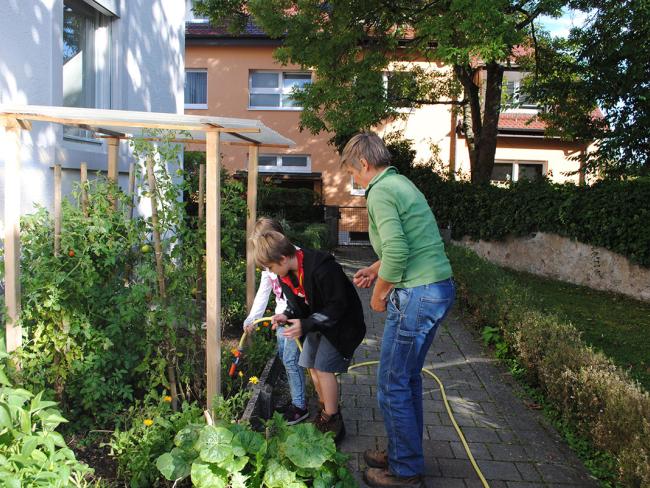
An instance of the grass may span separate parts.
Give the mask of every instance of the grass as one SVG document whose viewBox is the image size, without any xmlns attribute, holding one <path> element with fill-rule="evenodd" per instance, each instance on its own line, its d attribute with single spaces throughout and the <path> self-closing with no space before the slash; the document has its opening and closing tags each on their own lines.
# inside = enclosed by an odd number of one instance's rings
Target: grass
<svg viewBox="0 0 650 488">
<path fill-rule="evenodd" d="M 518 283 L 530 290 L 530 297 L 542 310 L 556 313 L 570 322 L 582 333 L 583 340 L 595 349 L 601 351 L 624 369 L 648 391 L 650 391 L 650 303 L 635 300 L 622 295 L 599 291 L 587 287 L 570 284 L 526 273 L 503 269 Z"/>
</svg>

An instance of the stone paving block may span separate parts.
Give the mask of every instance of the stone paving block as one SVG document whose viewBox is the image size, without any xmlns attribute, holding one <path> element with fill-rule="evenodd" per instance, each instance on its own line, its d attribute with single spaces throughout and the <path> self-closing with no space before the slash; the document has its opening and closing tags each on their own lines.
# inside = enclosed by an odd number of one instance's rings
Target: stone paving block
<svg viewBox="0 0 650 488">
<path fill-rule="evenodd" d="M 474 468 L 468 460 L 456 459 L 447 459 L 444 458 L 437 460 L 444 478 L 472 478 L 476 476 Z"/>
<path fill-rule="evenodd" d="M 468 442 L 499 442 L 500 440 L 497 434 L 494 430 L 485 428 L 477 427 L 466 427 L 462 429 L 464 435 Z"/>
<path fill-rule="evenodd" d="M 496 443 L 490 443 L 486 445 L 494 459 L 500 461 L 528 461 L 529 459 L 525 452 L 520 444 Z"/>
<path fill-rule="evenodd" d="M 500 429 L 496 431 L 496 432 L 502 442 L 510 443 L 515 444 L 519 444 L 520 440 L 514 431 L 507 429 Z"/>
<path fill-rule="evenodd" d="M 359 431 L 359 435 L 364 436 L 385 436 L 386 433 L 383 422 L 377 422 L 375 421 L 371 422 L 363 421 L 359 421 L 358 425 Z"/>
<path fill-rule="evenodd" d="M 426 428 L 428 432 L 430 439 L 434 441 L 458 441 L 458 435 L 453 427 L 445 426 L 431 426 Z"/>
<path fill-rule="evenodd" d="M 470 413 L 454 413 L 454 418 L 456 422 L 462 429 L 465 427 L 476 427 L 476 423 L 472 414 Z M 445 412 L 440 414 L 441 420 L 441 425 L 451 426 L 453 424 L 448 414 Z"/>
<path fill-rule="evenodd" d="M 425 477 L 425 484 L 426 488 L 467 488 L 463 480 L 464 479 L 456 479 L 436 477 Z"/>
<path fill-rule="evenodd" d="M 425 459 L 455 458 L 456 457 L 450 445 L 450 442 L 442 441 L 431 440 L 423 443 L 423 451 Z"/>
<path fill-rule="evenodd" d="M 517 468 L 513 462 L 497 461 L 488 461 L 486 460 L 478 462 L 480 468 L 485 478 L 489 480 L 517 481 L 523 479 Z"/>
<path fill-rule="evenodd" d="M 541 482 L 542 478 L 536 467 L 534 463 L 515 462 L 515 464 L 522 476 L 523 480 L 528 481 L 537 482 Z"/>
<path fill-rule="evenodd" d="M 374 420 L 373 409 L 362 408 L 354 407 L 346 407 L 344 410 L 342 407 L 342 414 L 346 422 L 349 420 L 357 420 L 372 421 Z"/>
<path fill-rule="evenodd" d="M 558 483 L 574 484 L 578 485 L 585 483 L 583 486 L 595 486 L 593 480 L 589 480 L 585 474 L 577 472 L 573 467 L 559 464 L 549 464 L 545 463 L 537 465 L 537 468 L 545 482 L 553 484 Z"/>
<path fill-rule="evenodd" d="M 348 435 L 340 442 L 340 450 L 348 454 L 353 453 L 362 453 L 368 449 L 382 449 L 386 446 L 378 446 L 377 437 L 373 436 L 354 436 Z"/>
<path fill-rule="evenodd" d="M 517 481 L 511 481 L 506 483 L 508 488 L 547 488 L 547 485 L 538 483 L 533 483 Z"/>
</svg>

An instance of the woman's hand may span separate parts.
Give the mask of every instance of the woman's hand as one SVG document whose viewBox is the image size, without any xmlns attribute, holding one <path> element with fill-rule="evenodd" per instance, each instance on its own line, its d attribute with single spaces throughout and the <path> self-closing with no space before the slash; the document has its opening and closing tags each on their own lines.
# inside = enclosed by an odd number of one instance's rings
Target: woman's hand
<svg viewBox="0 0 650 488">
<path fill-rule="evenodd" d="M 360 288 L 369 288 L 375 281 L 378 275 L 377 271 L 372 267 L 367 267 L 357 271 L 353 277 L 353 281 L 354 285 Z"/>
<path fill-rule="evenodd" d="M 378 296 L 380 295 L 375 291 L 371 298 L 370 305 L 371 309 L 377 312 L 385 312 L 387 308 L 387 296 L 383 297 Z"/>
<path fill-rule="evenodd" d="M 290 319 L 286 322 L 291 325 L 285 327 L 283 332 L 283 336 L 289 338 L 294 339 L 302 337 L 302 325 L 300 319 Z"/>
</svg>

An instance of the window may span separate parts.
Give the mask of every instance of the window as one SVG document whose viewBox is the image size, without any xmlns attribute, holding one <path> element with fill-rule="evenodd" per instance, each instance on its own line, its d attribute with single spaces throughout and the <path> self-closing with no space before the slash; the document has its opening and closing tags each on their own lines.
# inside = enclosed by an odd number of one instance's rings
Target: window
<svg viewBox="0 0 650 488">
<path fill-rule="evenodd" d="M 357 184 L 354 180 L 354 176 L 351 176 L 351 189 L 350 194 L 356 196 L 365 196 L 365 193 L 366 189 Z"/>
<path fill-rule="evenodd" d="M 305 155 L 260 155 L 258 161 L 258 166 L 261 171 L 274 172 L 311 172 L 311 164 L 310 157 Z"/>
<path fill-rule="evenodd" d="M 299 110 L 302 108 L 297 106 L 292 96 L 293 92 L 303 89 L 307 84 L 311 83 L 311 74 L 303 72 L 251 71 L 249 77 L 249 108 L 254 109 L 272 109 Z"/>
<path fill-rule="evenodd" d="M 413 100 L 419 99 L 419 92 L 416 74 L 411 71 L 389 71 L 384 74 L 384 80 L 387 98 L 392 107 L 400 109 L 408 109 L 414 106 Z"/>
<path fill-rule="evenodd" d="M 491 177 L 491 182 L 504 183 L 511 181 L 518 181 L 522 179 L 532 180 L 542 178 L 545 173 L 545 163 L 540 161 L 495 161 Z"/>
<path fill-rule="evenodd" d="M 184 100 L 185 108 L 192 109 L 207 109 L 207 70 L 203 69 L 187 69 L 185 73 Z"/>
<path fill-rule="evenodd" d="M 185 21 L 195 23 L 209 23 L 209 19 L 204 17 L 197 17 L 193 10 L 198 0 L 186 0 L 185 5 L 186 3 L 186 12 Z"/>
<path fill-rule="evenodd" d="M 65 0 L 63 8 L 63 67 L 62 71 L 63 101 L 63 106 L 86 108 L 105 108 L 109 106 L 110 94 L 110 67 L 109 56 L 110 36 L 108 18 L 102 15 L 84 2 L 77 0 Z M 85 130 L 69 127 L 64 127 L 64 138 L 80 138 L 84 140 L 92 139 L 92 132 Z"/>
<path fill-rule="evenodd" d="M 504 89 L 506 101 L 506 108 L 537 108 L 536 104 L 528 101 L 528 97 L 522 90 L 521 85 L 521 81 L 506 81 L 504 84 Z"/>
</svg>

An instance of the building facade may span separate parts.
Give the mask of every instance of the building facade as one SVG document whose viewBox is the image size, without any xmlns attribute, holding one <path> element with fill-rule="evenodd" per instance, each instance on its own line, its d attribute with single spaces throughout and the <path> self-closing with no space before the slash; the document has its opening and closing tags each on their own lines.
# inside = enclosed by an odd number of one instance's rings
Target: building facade
<svg viewBox="0 0 650 488">
<path fill-rule="evenodd" d="M 296 107 L 290 96 L 291 90 L 310 82 L 312 74 L 295 66 L 282 66 L 274 60 L 273 53 L 281 41 L 268 38 L 262 30 L 250 23 L 242 34 L 234 35 L 223 28 L 211 26 L 206 20 L 193 18 L 190 12 L 186 30 L 186 61 L 185 112 L 192 114 L 222 114 L 235 117 L 258 118 L 270 127 L 296 141 L 296 147 L 290 150 L 278 151 L 265 150 L 260 157 L 260 173 L 312 188 L 321 193 L 325 204 L 342 207 L 365 207 L 364 192 L 339 168 L 337 150 L 328 143 L 331 133 L 312 134 L 299 129 L 300 107 Z M 584 145 L 568 143 L 544 137 L 544 124 L 538 121 L 529 122 L 538 110 L 519 99 L 519 84 L 523 74 L 514 69 L 505 73 L 505 87 L 514 106 L 505 108 L 501 115 L 493 181 L 501 182 L 545 175 L 558 182 L 572 181 L 578 184 L 579 176 L 565 174 L 579 170 L 579 163 L 570 159 L 585 149 Z M 417 153 L 417 161 L 428 161 L 435 152 L 443 166 L 443 172 L 453 168 L 456 178 L 470 177 L 469 155 L 464 136 L 458 126 L 458 118 L 452 114 L 451 105 L 429 105 L 418 108 L 402 110 L 402 117 L 376 127 L 381 135 L 397 131 L 405 138 L 412 140 Z M 245 170 L 248 157 L 244 150 L 226 148 L 224 152 L 226 167 L 233 172 Z M 406 71 L 414 65 L 424 70 L 450 70 L 447 66 L 425 62 L 396 63 L 389 67 L 387 75 L 394 71 Z M 354 217 L 360 222 L 355 229 L 366 226 L 361 217 Z"/>
<path fill-rule="evenodd" d="M 0 103 L 97 108 L 174 113 L 183 113 L 185 4 L 176 0 L 6 0 L 0 19 Z M 63 192 L 69 193 L 74 182 L 79 180 L 79 164 L 87 162 L 89 174 L 106 169 L 107 145 L 87 131 L 43 123 L 34 123 L 31 131 L 22 131 L 22 213 L 32 212 L 34 202 L 51 207 L 53 191 L 53 164 L 61 164 L 63 169 Z M 129 162 L 129 148 L 122 143 L 119 158 L 120 183 L 126 183 Z M 2 144 L 0 140 L 0 181 L 4 181 L 2 174 L 4 167 Z M 0 194 L 0 207 L 4 207 L 4 194 Z"/>
</svg>

